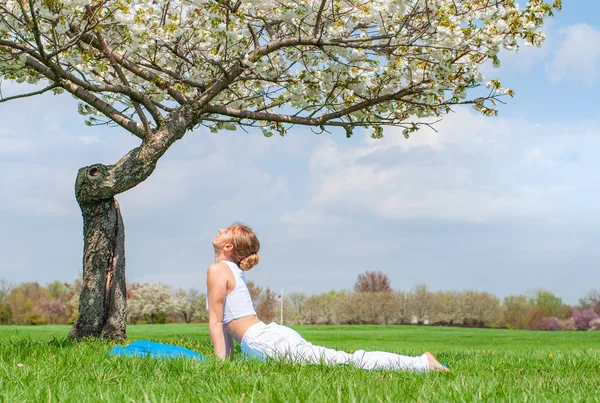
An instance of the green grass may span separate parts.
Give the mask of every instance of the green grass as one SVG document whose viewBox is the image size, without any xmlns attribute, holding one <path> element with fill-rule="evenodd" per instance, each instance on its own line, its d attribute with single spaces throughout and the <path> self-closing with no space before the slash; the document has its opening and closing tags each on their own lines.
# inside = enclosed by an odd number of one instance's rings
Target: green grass
<svg viewBox="0 0 600 403">
<path fill-rule="evenodd" d="M 13 402 L 59 402 L 108 401 L 112 402 L 235 401 L 315 402 L 328 401 L 515 401 L 600 402 L 600 332 L 535 332 L 492 329 L 472 329 L 402 326 L 298 326 L 294 328 L 312 343 L 347 350 L 363 349 L 392 351 L 409 355 L 417 355 L 427 350 L 432 352 L 452 370 L 451 374 L 431 373 L 421 374 L 385 371 L 367 371 L 345 366 L 330 367 L 319 365 L 300 366 L 281 363 L 238 360 L 218 362 L 213 359 L 207 325 L 130 325 L 128 332 L 130 340 L 148 339 L 185 346 L 204 354 L 209 360 L 205 362 L 194 360 L 108 357 L 106 353 L 112 347 L 111 343 L 95 341 L 75 343 L 65 340 L 69 326 L 46 326 L 34 327 L 0 326 L 0 401 Z"/>
</svg>

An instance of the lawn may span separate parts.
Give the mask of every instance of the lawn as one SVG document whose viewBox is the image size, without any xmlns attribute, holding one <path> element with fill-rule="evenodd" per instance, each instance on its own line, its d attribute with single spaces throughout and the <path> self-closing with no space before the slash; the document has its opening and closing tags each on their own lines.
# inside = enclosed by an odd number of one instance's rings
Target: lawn
<svg viewBox="0 0 600 403">
<path fill-rule="evenodd" d="M 240 360 L 218 362 L 213 359 L 207 325 L 130 325 L 128 332 L 130 340 L 147 339 L 185 346 L 204 354 L 208 360 L 204 362 L 182 359 L 168 360 L 108 357 L 106 353 L 113 344 L 98 341 L 75 343 L 65 340 L 69 326 L 42 326 L 36 327 L 0 326 L 0 401 L 13 402 L 59 402 L 106 401 L 114 402 L 233 401 L 317 402 L 326 401 L 516 401 L 575 401 L 600 402 L 600 332 L 536 332 L 493 329 L 473 329 L 403 326 L 299 326 L 295 327 L 306 339 L 314 343 L 346 350 L 364 349 L 392 351 L 409 355 L 417 355 L 427 350 L 432 352 L 452 370 L 451 374 L 432 373 L 420 374 L 384 371 L 367 371 L 345 366 L 297 366 L 276 362 L 263 362 Z"/>
</svg>

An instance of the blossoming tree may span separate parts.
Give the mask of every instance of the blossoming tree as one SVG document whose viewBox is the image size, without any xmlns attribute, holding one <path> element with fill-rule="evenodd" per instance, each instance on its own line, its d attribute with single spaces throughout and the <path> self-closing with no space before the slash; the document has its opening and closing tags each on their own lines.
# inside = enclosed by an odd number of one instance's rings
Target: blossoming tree
<svg viewBox="0 0 600 403">
<path fill-rule="evenodd" d="M 311 126 L 316 132 L 337 129 L 349 137 L 357 127 L 368 128 L 376 139 L 383 135 L 383 126 L 400 126 L 407 137 L 424 123 L 419 118 L 441 117 L 457 104 L 469 104 L 485 115 L 496 114 L 495 104 L 502 95 L 514 95 L 495 78 L 486 82 L 479 69 L 489 59 L 498 67 L 500 48 L 516 51 L 521 43 L 540 46 L 544 38 L 541 30 L 544 19 L 561 7 L 561 1 L 530 0 L 521 8 L 515 0 L 0 0 L 0 79 L 37 84 L 35 91 L 0 99 L 4 102 L 50 91 L 59 94 L 66 91 L 81 101 L 79 110 L 88 125 L 116 124 L 140 139 L 139 145 L 112 165 L 93 164 L 78 170 L 75 189 L 84 224 L 84 284 L 80 300 L 79 317 L 70 334 L 72 338 L 93 337 L 126 338 L 124 229 L 120 211 L 114 197 L 144 181 L 153 172 L 159 159 L 175 141 L 200 125 L 213 130 L 259 127 L 267 137 L 275 133 L 282 135 L 293 125 Z"/>
</svg>

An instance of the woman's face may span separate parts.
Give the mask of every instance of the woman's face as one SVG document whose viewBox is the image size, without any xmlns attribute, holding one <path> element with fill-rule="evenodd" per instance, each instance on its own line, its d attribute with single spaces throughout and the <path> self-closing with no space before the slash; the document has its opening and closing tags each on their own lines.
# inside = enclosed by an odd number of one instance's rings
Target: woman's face
<svg viewBox="0 0 600 403">
<path fill-rule="evenodd" d="M 231 227 L 223 229 L 219 229 L 218 234 L 213 238 L 212 243 L 215 248 L 222 250 L 229 249 L 225 246 L 230 245 L 232 246 L 231 241 L 233 237 L 234 229 Z"/>
</svg>

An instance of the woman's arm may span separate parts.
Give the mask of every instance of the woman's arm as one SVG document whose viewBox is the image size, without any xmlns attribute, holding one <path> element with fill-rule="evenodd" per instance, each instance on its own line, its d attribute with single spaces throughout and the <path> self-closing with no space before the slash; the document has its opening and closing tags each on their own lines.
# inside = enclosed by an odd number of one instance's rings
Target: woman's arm
<svg viewBox="0 0 600 403">
<path fill-rule="evenodd" d="M 223 311 L 224 301 L 227 294 L 227 278 L 224 270 L 221 270 L 221 264 L 214 263 L 208 267 L 207 282 L 209 309 L 209 331 L 215 354 L 219 359 L 224 360 L 233 350 L 227 346 L 226 336 L 230 336 L 224 331 L 222 323 L 223 317 Z"/>
<path fill-rule="evenodd" d="M 229 332 L 225 331 L 224 334 L 226 351 L 226 355 L 231 358 L 233 358 L 234 352 L 234 341 L 233 337 Z"/>
</svg>

